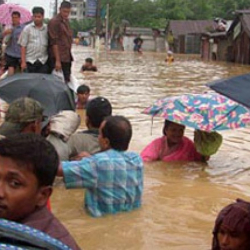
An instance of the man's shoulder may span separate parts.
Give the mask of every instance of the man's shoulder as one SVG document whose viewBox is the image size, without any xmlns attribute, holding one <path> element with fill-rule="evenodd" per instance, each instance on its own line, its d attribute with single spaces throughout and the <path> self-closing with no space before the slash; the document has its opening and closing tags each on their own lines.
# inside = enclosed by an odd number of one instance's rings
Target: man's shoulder
<svg viewBox="0 0 250 250">
<path fill-rule="evenodd" d="M 39 209 L 37 210 L 22 222 L 24 224 L 39 230 L 62 242 L 73 249 L 79 249 L 76 243 L 68 231 L 63 225 L 48 209 L 44 207 L 45 208 Z"/>
<path fill-rule="evenodd" d="M 93 156 L 94 157 L 98 159 L 102 159 L 106 160 L 110 159 L 110 160 L 114 159 L 118 161 L 120 159 L 124 160 L 125 158 L 127 162 L 141 163 L 142 161 L 142 160 L 139 154 L 135 152 L 129 151 L 120 151 L 112 149 L 109 149 L 109 150 L 98 153 Z"/>
<path fill-rule="evenodd" d="M 58 16 L 53 17 L 55 18 L 50 19 L 50 21 L 48 23 L 48 27 L 53 27 L 55 25 L 60 24 L 61 20 Z"/>
<path fill-rule="evenodd" d="M 76 141 L 81 140 L 87 139 L 90 140 L 95 140 L 95 142 L 98 137 L 98 134 L 94 133 L 90 132 L 92 131 L 87 130 L 85 131 L 79 131 L 73 134 L 70 138 L 70 140 L 78 140 Z"/>
<path fill-rule="evenodd" d="M 28 24 L 23 27 L 23 31 L 31 31 L 29 30 L 34 29 L 34 24 L 32 23 L 30 23 Z"/>
</svg>

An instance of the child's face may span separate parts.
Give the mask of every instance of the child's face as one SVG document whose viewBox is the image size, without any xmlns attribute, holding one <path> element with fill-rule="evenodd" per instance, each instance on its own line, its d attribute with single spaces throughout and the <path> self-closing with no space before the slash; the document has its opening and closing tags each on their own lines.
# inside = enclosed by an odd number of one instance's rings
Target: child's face
<svg viewBox="0 0 250 250">
<path fill-rule="evenodd" d="M 78 98 L 78 101 L 83 104 L 86 104 L 89 98 L 90 93 L 84 92 L 86 93 L 81 94 L 77 94 Z"/>
<path fill-rule="evenodd" d="M 22 163 L 17 163 L 10 158 L 0 156 L 0 218 L 2 218 L 14 221 L 19 221 L 21 220 L 33 212 L 37 207 L 45 205 L 48 197 L 45 197 L 43 191 L 44 186 L 39 188 L 37 178 L 29 168 L 28 166 L 22 165 Z"/>
</svg>

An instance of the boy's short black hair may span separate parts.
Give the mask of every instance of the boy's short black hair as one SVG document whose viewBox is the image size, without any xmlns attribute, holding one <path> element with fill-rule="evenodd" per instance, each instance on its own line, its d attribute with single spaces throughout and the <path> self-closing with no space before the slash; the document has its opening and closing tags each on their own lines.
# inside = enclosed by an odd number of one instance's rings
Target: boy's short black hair
<svg viewBox="0 0 250 250">
<path fill-rule="evenodd" d="M 87 63 L 91 63 L 92 64 L 93 63 L 93 59 L 91 58 L 86 58 L 85 61 Z"/>
<path fill-rule="evenodd" d="M 12 16 L 16 15 L 17 16 L 20 18 L 21 16 L 20 12 L 16 11 L 13 11 L 11 15 Z"/>
<path fill-rule="evenodd" d="M 53 145 L 41 136 L 33 133 L 21 133 L 16 135 L 5 138 L 0 140 L 0 156 L 5 157 L 11 158 L 21 168 L 26 168 L 33 172 L 37 179 L 39 187 L 44 186 L 51 186 L 53 183 L 58 169 L 59 163 L 59 158 L 57 153 Z"/>
<path fill-rule="evenodd" d="M 60 6 L 60 8 L 65 8 L 70 9 L 71 7 L 71 3 L 68 1 L 63 1 Z"/>
<path fill-rule="evenodd" d="M 90 93 L 90 89 L 89 86 L 82 84 L 84 85 L 80 85 L 77 89 L 77 94 L 81 94 Z"/>
<path fill-rule="evenodd" d="M 107 98 L 101 97 L 97 97 L 88 102 L 86 109 L 86 115 L 88 118 L 92 126 L 96 128 L 99 128 L 102 122 L 106 117 L 111 115 L 112 113 L 112 107 L 110 103 Z"/>
<path fill-rule="evenodd" d="M 116 150 L 123 151 L 127 150 L 129 146 L 130 141 L 132 137 L 132 128 L 131 124 L 128 119 L 122 116 L 110 116 L 104 119 L 105 123 L 106 122 L 102 130 L 103 137 L 109 139 L 110 144 L 111 148 Z"/>
<path fill-rule="evenodd" d="M 44 9 L 41 7 L 34 7 L 32 10 L 33 15 L 36 14 L 40 14 L 44 16 Z"/>
</svg>

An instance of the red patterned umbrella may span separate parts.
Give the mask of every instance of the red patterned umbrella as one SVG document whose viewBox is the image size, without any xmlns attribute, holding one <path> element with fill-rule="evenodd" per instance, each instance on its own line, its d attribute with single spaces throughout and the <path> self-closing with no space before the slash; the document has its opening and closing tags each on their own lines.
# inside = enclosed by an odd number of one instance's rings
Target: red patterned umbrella
<svg viewBox="0 0 250 250">
<path fill-rule="evenodd" d="M 32 18 L 31 12 L 28 10 L 18 5 L 14 4 L 1 4 L 0 7 L 0 14 L 1 12 L 0 19 L 0 23 L 3 24 L 8 25 L 12 24 L 12 20 L 11 16 L 12 12 L 16 11 L 20 12 L 21 16 L 20 22 L 23 23 L 30 21 Z"/>
</svg>

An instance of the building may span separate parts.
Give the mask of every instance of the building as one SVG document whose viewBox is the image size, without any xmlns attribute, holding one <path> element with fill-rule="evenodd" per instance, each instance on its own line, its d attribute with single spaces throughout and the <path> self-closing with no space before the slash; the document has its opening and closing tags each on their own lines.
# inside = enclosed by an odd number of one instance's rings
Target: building
<svg viewBox="0 0 250 250">
<path fill-rule="evenodd" d="M 230 62 L 231 61 L 232 62 L 243 64 L 250 64 L 250 10 L 239 10 L 241 11 L 236 11 L 236 16 L 234 20 L 227 33 L 228 38 L 230 45 L 228 49 Z"/>
<path fill-rule="evenodd" d="M 171 20 L 168 24 L 166 29 L 167 37 L 168 42 L 170 49 L 176 53 L 191 54 L 200 54 L 201 52 L 201 38 L 202 34 L 211 30 L 214 30 L 216 25 L 214 21 L 212 20 Z"/>
<path fill-rule="evenodd" d="M 149 28 L 133 27 L 126 27 L 123 36 L 123 40 L 124 50 L 127 51 L 133 51 L 134 45 L 134 40 L 139 34 L 143 40 L 142 51 L 147 51 L 166 52 L 166 36 L 163 30 Z"/>
<path fill-rule="evenodd" d="M 220 23 L 217 23 L 217 25 L 216 30 L 202 34 L 201 41 L 202 46 L 201 51 L 201 58 L 207 60 L 229 61 L 230 61 L 230 53 L 229 55 L 230 42 L 227 35 L 227 32 L 231 26 L 232 22 L 233 21 L 227 21 L 223 20 L 224 22 L 224 27 L 220 29 Z"/>
<path fill-rule="evenodd" d="M 83 0 L 70 0 L 70 2 L 72 6 L 70 15 L 70 19 L 72 20 L 74 19 L 79 21 L 80 20 L 84 19 L 85 15 L 85 1 Z"/>
</svg>

